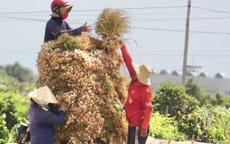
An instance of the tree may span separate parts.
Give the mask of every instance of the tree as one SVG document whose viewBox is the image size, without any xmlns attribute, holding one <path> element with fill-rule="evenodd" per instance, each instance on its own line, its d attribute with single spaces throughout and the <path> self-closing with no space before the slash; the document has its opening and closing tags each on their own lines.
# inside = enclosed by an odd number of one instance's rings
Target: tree
<svg viewBox="0 0 230 144">
<path fill-rule="evenodd" d="M 217 105 L 219 105 L 223 104 L 223 96 L 219 93 L 218 93 L 214 96 L 216 97 Z"/>
<path fill-rule="evenodd" d="M 29 92 L 35 85 L 36 80 L 37 82 L 38 76 L 34 75 L 32 71 L 28 68 L 25 68 L 21 66 L 18 62 L 17 62 L 12 65 L 9 64 L 5 66 L 0 66 L 0 84 L 4 85 L 9 88 L 17 90 L 19 92 L 24 95 L 25 94 Z"/>
<path fill-rule="evenodd" d="M 185 88 L 181 86 L 176 86 L 168 82 L 166 83 L 162 83 L 159 88 L 156 92 L 155 96 L 153 98 L 153 102 L 154 110 L 160 112 L 160 114 L 169 114 L 170 117 L 176 117 L 177 120 L 179 120 L 182 116 L 193 112 L 198 106 L 198 101 L 194 98 L 190 96 L 185 93 Z"/>
<path fill-rule="evenodd" d="M 223 104 L 227 110 L 228 109 L 230 108 L 230 96 L 226 96 L 228 97 L 225 97 L 223 101 L 224 101 Z"/>
<path fill-rule="evenodd" d="M 209 102 L 207 101 L 211 101 L 210 96 L 211 95 L 206 94 L 206 92 L 199 86 L 195 83 L 194 83 L 193 79 L 189 79 L 185 86 L 186 91 L 186 95 L 187 94 L 197 99 L 199 103 L 199 106 L 202 106 L 206 104 L 207 103 Z"/>
<path fill-rule="evenodd" d="M 9 135 L 9 133 L 8 132 L 12 130 L 15 126 L 15 125 L 20 123 L 21 122 L 27 122 L 28 116 L 29 103 L 29 99 L 27 99 L 23 98 L 23 96 L 11 89 L 5 88 L 0 88 L 0 116 L 1 121 L 0 124 L 0 136 L 5 135 Z M 1 117 L 1 116 L 5 116 L 3 117 Z M 1 141 L 1 137 L 0 139 Z"/>
<path fill-rule="evenodd" d="M 33 70 L 28 69 L 30 68 L 25 68 L 18 63 L 20 62 L 15 62 L 13 65 L 9 64 L 4 67 L 4 68 L 8 75 L 12 76 L 16 78 L 17 78 L 18 82 L 22 83 L 23 82 L 29 82 L 31 83 L 35 81 L 34 77 L 35 79 L 35 77 L 32 71 Z"/>
</svg>

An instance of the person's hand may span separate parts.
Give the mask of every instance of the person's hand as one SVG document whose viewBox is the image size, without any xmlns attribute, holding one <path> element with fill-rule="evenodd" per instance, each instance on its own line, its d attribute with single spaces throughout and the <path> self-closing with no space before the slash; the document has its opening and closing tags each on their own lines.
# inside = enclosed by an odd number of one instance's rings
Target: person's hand
<svg viewBox="0 0 230 144">
<path fill-rule="evenodd" d="M 66 109 L 64 105 L 61 105 L 58 110 L 64 111 L 64 113 Z"/>
<path fill-rule="evenodd" d="M 126 110 L 126 103 L 123 107 L 124 110 Z"/>
<path fill-rule="evenodd" d="M 91 32 L 92 30 L 92 26 L 87 26 L 87 21 L 82 27 L 82 32 Z"/>
<path fill-rule="evenodd" d="M 142 128 L 140 130 L 140 136 L 142 137 L 146 137 L 147 135 L 147 130 L 146 130 Z"/>
</svg>

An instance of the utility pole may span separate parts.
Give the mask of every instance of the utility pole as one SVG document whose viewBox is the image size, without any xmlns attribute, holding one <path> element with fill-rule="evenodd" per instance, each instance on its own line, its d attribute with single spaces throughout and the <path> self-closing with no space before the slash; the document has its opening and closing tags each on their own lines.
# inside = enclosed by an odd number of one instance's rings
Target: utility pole
<svg viewBox="0 0 230 144">
<path fill-rule="evenodd" d="M 186 80 L 187 64 L 187 58 L 188 50 L 189 34 L 189 30 L 190 16 L 191 0 L 188 0 L 187 16 L 186 21 L 186 25 L 185 40 L 184 55 L 183 61 L 183 65 L 182 80 L 182 86 L 185 86 Z"/>
</svg>

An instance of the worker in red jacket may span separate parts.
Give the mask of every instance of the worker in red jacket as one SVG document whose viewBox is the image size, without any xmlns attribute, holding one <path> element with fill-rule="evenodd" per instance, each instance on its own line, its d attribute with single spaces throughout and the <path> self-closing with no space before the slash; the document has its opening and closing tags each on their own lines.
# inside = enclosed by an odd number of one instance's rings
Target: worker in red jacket
<svg viewBox="0 0 230 144">
<path fill-rule="evenodd" d="M 144 144 L 146 143 L 149 132 L 149 124 L 152 112 L 152 94 L 150 86 L 151 84 L 149 78 L 152 72 L 150 67 L 145 64 L 139 66 L 133 62 L 133 61 L 125 45 L 121 47 L 121 49 L 122 55 L 126 66 L 129 72 L 131 79 L 131 81 L 128 90 L 128 94 L 125 106 L 126 115 L 128 123 L 128 144 Z"/>
<path fill-rule="evenodd" d="M 52 12 L 51 17 L 47 22 L 45 30 L 44 42 L 48 42 L 48 41 L 57 39 L 60 35 L 64 33 L 68 33 L 75 36 L 76 35 L 81 35 L 82 32 L 89 32 L 93 29 L 92 28 L 91 26 L 87 26 L 87 23 L 84 24 L 84 25 L 74 29 L 72 29 L 68 23 L 64 20 L 68 17 L 68 15 L 71 10 L 73 6 L 73 5 L 68 2 L 66 1 L 68 0 L 53 0 L 51 4 L 51 10 Z"/>
</svg>

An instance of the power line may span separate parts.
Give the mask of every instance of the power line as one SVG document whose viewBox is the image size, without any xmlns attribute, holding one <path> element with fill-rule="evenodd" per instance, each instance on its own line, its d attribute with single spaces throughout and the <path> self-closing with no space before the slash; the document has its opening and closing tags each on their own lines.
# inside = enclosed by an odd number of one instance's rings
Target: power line
<svg viewBox="0 0 230 144">
<path fill-rule="evenodd" d="M 186 32 L 184 30 L 170 29 L 155 28 L 151 28 L 141 27 L 132 27 L 132 28 L 136 29 L 149 30 L 158 31 L 162 31 L 177 32 Z M 219 32 L 205 31 L 189 31 L 192 33 L 201 33 L 206 34 L 204 33 L 209 34 L 217 34 L 230 35 L 230 33 L 226 32 Z"/>
<path fill-rule="evenodd" d="M 118 9 L 134 10 L 152 9 L 162 9 L 177 8 L 187 8 L 187 6 L 160 6 L 156 7 L 132 7 L 120 8 Z M 5 14 L 3 15 L 8 14 L 35 14 L 46 13 L 50 13 L 50 11 L 27 11 L 29 12 L 23 11 L 19 12 L 0 12 L 0 14 Z M 191 8 L 199 9 L 208 11 L 222 13 L 226 14 L 230 14 L 230 12 L 218 10 L 211 9 L 194 6 L 191 6 Z M 84 10 L 73 10 L 70 12 L 90 12 L 101 11 L 104 9 L 88 9 Z M 169 13 L 167 14 L 171 14 L 173 13 Z M 159 14 L 164 14 L 162 13 L 161 13 Z"/>
<path fill-rule="evenodd" d="M 120 9 L 135 10 L 151 9 L 161 9 L 176 8 L 183 8 L 187 6 L 160 6 L 158 7 L 131 7 L 133 8 L 129 7 L 123 8 L 118 8 Z M 23 12 L 0 12 L 0 14 L 21 14 L 36 13 L 47 13 L 51 11 L 33 11 L 29 12 L 23 11 L 25 12 L 21 11 Z M 84 10 L 73 10 L 70 12 L 90 12 L 101 11 L 104 9 L 88 9 Z M 112 8 L 115 9 L 117 8 Z"/>
<path fill-rule="evenodd" d="M 163 9 L 176 8 L 184 8 L 188 6 L 159 6 L 157 7 L 142 7 L 128 8 L 121 8 L 124 9 L 137 10 L 138 9 L 142 10 L 143 9 Z"/>
<path fill-rule="evenodd" d="M 186 32 L 183 30 L 173 29 L 169 29 L 155 28 L 139 27 L 132 27 L 132 28 L 137 29 L 148 30 L 157 31 L 161 31 L 176 32 Z M 28 18 L 12 17 L 6 16 L 8 17 L 2 16 L 0 16 L 0 17 L 13 19 L 27 21 L 33 21 L 46 22 L 47 20 L 40 19 Z M 205 31 L 189 31 L 192 33 L 208 34 L 219 34 L 226 35 L 230 35 L 230 33 L 228 32 L 221 32 Z M 81 23 L 76 23 L 79 24 Z"/>
<path fill-rule="evenodd" d="M 136 21 L 179 21 L 183 20 L 184 22 L 185 18 L 159 18 L 157 19 L 133 19 Z M 192 20 L 210 20 L 225 19 L 230 19 L 230 17 L 198 17 L 196 18 L 189 18 Z"/>
<path fill-rule="evenodd" d="M 13 15 L 17 14 L 15 15 L 20 14 L 35 14 L 46 13 L 50 13 L 50 11 L 29 11 L 27 12 L 23 11 L 25 12 L 22 11 L 20 12 L 0 12 L 0 14 L 6 15 L 6 14 L 8 15 L 15 14 Z"/>
<path fill-rule="evenodd" d="M 46 22 L 47 20 L 38 19 L 30 18 L 26 18 L 16 17 L 4 16 L 0 16 L 0 17 L 5 18 L 14 19 L 26 21 L 33 21 Z"/>
<path fill-rule="evenodd" d="M 38 11 L 36 12 L 0 12 L 0 15 L 6 16 L 13 15 L 21 16 L 25 15 L 30 16 L 36 16 L 34 15 L 40 16 L 42 14 L 46 14 L 46 15 L 52 12 L 48 11 Z M 139 13 L 130 13 L 133 15 L 143 15 L 147 16 L 152 15 L 176 15 L 181 14 L 179 15 L 183 14 L 184 16 L 184 12 L 143 12 Z M 78 16 L 98 16 L 98 13 L 80 13 L 77 11 L 71 11 L 71 15 Z M 195 11 L 195 13 L 193 10 L 193 14 L 207 14 L 211 12 L 209 12 Z"/>
<path fill-rule="evenodd" d="M 150 12 L 146 13 L 148 12 L 136 13 L 137 12 L 131 14 L 134 15 L 174 15 L 183 14 L 183 15 L 186 13 L 182 12 Z M 208 14 L 212 12 L 197 11 L 193 11 L 193 14 Z"/>
<path fill-rule="evenodd" d="M 185 18 L 160 18 L 156 19 L 133 19 L 136 21 L 175 21 L 179 20 L 177 21 L 185 20 Z M 198 17 L 196 18 L 191 18 L 191 20 L 210 20 L 225 19 L 230 19 L 230 17 Z M 31 18 L 25 18 L 17 17 L 13 16 L 15 17 L 9 16 L 0 16 L 1 17 L 11 19 L 25 20 L 38 21 L 42 21 L 42 22 L 46 20 Z"/>
<path fill-rule="evenodd" d="M 33 18 L 29 18 L 13 16 L 2 16 L 0 15 L 0 17 L 10 19 L 14 19 L 24 21 L 32 21 L 45 22 L 48 20 Z M 124 9 L 134 10 L 145 9 L 156 9 L 175 8 L 179 8 L 188 7 L 186 6 L 162 6 L 158 7 L 143 7 L 125 8 L 121 8 Z M 148 30 L 157 31 L 161 31 L 178 32 L 185 32 L 184 30 L 172 29 L 153 28 L 143 27 L 133 27 L 132 28 L 137 29 Z M 46 13 L 49 11 L 34 11 L 30 12 L 0 12 L 0 14 L 36 14 Z M 203 31 L 190 31 L 191 33 L 195 33 L 212 34 L 218 34 L 229 35 L 230 33 L 228 32 L 221 32 Z M 159 19 L 142 19 L 142 21 L 158 21 L 175 20 L 184 20 L 184 18 L 161 18 Z M 216 19 L 229 19 L 230 17 L 198 17 L 196 18 L 192 18 L 192 20 L 199 20 Z M 208 11 L 217 12 L 221 13 L 230 14 L 229 12 L 222 11 L 209 9 L 200 7 L 192 6 L 193 8 L 200 9 Z M 91 10 L 78 10 L 74 12 L 86 12 L 97 11 L 101 11 L 101 9 L 95 9 Z M 137 18 L 136 20 L 138 20 Z"/>
<path fill-rule="evenodd" d="M 213 12 L 222 13 L 226 14 L 230 14 L 230 12 L 223 11 L 210 9 L 200 7 L 192 6 L 191 7 L 193 8 L 200 9 Z"/>
<path fill-rule="evenodd" d="M 160 57 L 158 56 L 163 57 L 181 57 L 184 55 L 180 54 L 158 54 L 144 53 L 146 54 L 140 53 L 133 53 L 134 56 L 149 56 Z M 196 57 L 225 57 L 230 58 L 230 54 L 195 54 Z M 188 54 L 189 57 L 193 57 L 195 55 L 193 54 Z"/>
</svg>

